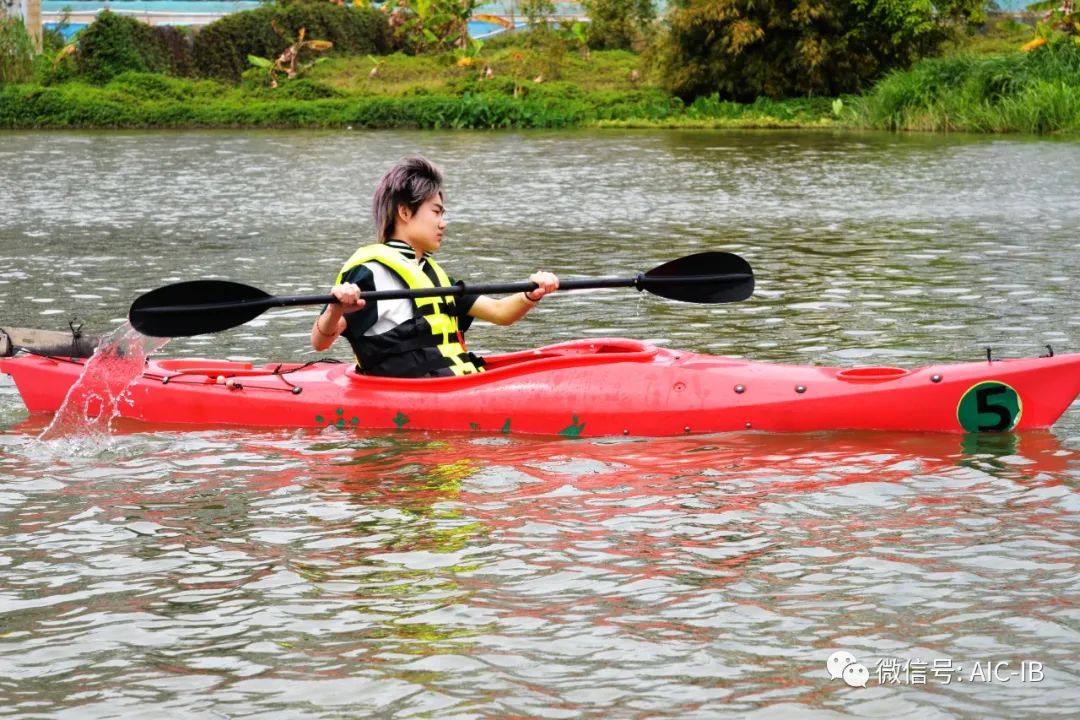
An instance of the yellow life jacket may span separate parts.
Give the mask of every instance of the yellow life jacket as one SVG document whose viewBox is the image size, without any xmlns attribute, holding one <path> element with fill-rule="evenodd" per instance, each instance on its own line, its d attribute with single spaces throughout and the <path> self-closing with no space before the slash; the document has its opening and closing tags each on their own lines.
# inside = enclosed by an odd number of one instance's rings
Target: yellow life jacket
<svg viewBox="0 0 1080 720">
<path fill-rule="evenodd" d="M 373 374 L 412 377 L 422 376 L 432 370 L 448 368 L 455 376 L 483 372 L 482 361 L 466 349 L 454 309 L 456 303 L 453 296 L 413 298 L 414 319 L 381 334 L 356 338 L 353 344 L 359 370 Z M 361 246 L 346 262 L 337 276 L 337 283 L 341 283 L 348 272 L 359 265 L 374 261 L 383 265 L 400 277 L 411 290 L 453 286 L 446 273 L 430 256 L 426 258 L 438 282 L 437 286 L 416 263 L 405 258 L 400 251 L 383 244 Z M 418 360 L 416 350 L 422 351 L 423 358 Z"/>
</svg>

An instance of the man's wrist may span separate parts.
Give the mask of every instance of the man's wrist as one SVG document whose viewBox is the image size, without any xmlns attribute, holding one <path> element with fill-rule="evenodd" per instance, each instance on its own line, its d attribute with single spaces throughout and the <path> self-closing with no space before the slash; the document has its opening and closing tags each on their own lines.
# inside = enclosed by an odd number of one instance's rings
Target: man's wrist
<svg viewBox="0 0 1080 720">
<path fill-rule="evenodd" d="M 323 329 L 323 315 L 320 315 L 317 319 L 315 325 L 317 332 L 324 337 L 331 338 L 337 336 L 337 332 L 328 332 Z"/>
</svg>

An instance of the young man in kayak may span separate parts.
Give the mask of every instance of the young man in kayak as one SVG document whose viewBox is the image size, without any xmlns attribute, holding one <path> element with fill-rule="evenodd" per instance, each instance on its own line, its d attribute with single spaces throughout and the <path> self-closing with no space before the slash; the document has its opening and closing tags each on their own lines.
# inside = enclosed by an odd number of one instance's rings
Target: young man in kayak
<svg viewBox="0 0 1080 720">
<path fill-rule="evenodd" d="M 440 248 L 446 226 L 441 172 L 423 157 L 406 157 L 384 174 L 374 194 L 373 209 L 379 243 L 360 247 L 344 265 L 331 292 L 340 302 L 328 305 L 316 319 L 311 332 L 311 343 L 316 351 L 325 351 L 343 334 L 352 346 L 361 373 L 394 377 L 447 377 L 483 371 L 483 359 L 465 349 L 464 334 L 475 317 L 500 325 L 510 325 L 525 316 L 546 295 L 558 289 L 558 278 L 550 272 L 536 272 L 528 278 L 538 286 L 534 291 L 495 299 L 485 296 L 442 297 L 370 301 L 363 299 L 363 292 L 402 288 L 451 287 L 454 283 L 431 256 Z"/>
</svg>

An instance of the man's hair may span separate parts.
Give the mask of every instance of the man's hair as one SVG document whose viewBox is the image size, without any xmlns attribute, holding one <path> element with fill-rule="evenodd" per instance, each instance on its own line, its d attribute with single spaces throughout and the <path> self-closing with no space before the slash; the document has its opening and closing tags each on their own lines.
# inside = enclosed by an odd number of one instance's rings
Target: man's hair
<svg viewBox="0 0 1080 720">
<path fill-rule="evenodd" d="M 383 175 L 375 191 L 373 201 L 373 213 L 378 242 L 383 243 L 390 239 L 394 229 L 399 206 L 406 205 L 412 213 L 416 212 L 423 203 L 433 196 L 442 192 L 442 174 L 434 164 L 420 156 L 409 156 L 401 160 Z"/>
</svg>

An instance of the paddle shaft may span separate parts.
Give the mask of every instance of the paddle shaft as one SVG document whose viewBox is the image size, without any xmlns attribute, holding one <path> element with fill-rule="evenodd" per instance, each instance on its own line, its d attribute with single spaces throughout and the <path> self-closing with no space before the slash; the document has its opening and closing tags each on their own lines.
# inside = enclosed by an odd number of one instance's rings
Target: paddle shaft
<svg viewBox="0 0 1080 720">
<path fill-rule="evenodd" d="M 677 284 L 712 283 L 749 279 L 752 275 L 744 273 L 728 274 L 686 275 L 667 277 L 647 277 L 643 274 L 630 278 L 615 277 L 560 280 L 559 290 L 570 290 L 633 287 L 643 290 L 647 286 L 663 284 Z M 468 285 L 464 281 L 448 287 L 411 289 L 407 288 L 363 292 L 361 298 L 367 300 L 383 300 L 445 296 L 454 296 L 529 292 L 538 288 L 537 284 L 530 281 Z M 271 296 L 231 303 L 220 303 L 192 304 L 143 308 L 139 312 L 153 314 L 188 313 L 204 311 L 224 311 L 243 308 L 248 309 L 329 304 L 339 302 L 333 295 L 300 295 L 296 296 Z"/>
<path fill-rule="evenodd" d="M 128 315 L 132 327 L 143 334 L 154 337 L 182 337 L 222 331 L 248 322 L 269 309 L 277 307 L 339 303 L 332 295 L 272 296 L 258 288 L 224 280 L 196 280 L 171 284 L 145 293 L 132 302 Z M 560 281 L 559 290 L 573 290 L 632 287 L 664 298 L 685 302 L 715 304 L 741 301 L 751 296 L 755 283 L 752 269 L 744 259 L 731 253 L 706 251 L 668 261 L 646 272 L 630 277 L 577 278 Z M 539 286 L 531 281 L 509 283 L 468 285 L 462 282 L 449 287 L 413 289 L 409 288 L 362 292 L 361 298 L 371 300 L 487 295 L 533 291 Z"/>
</svg>

